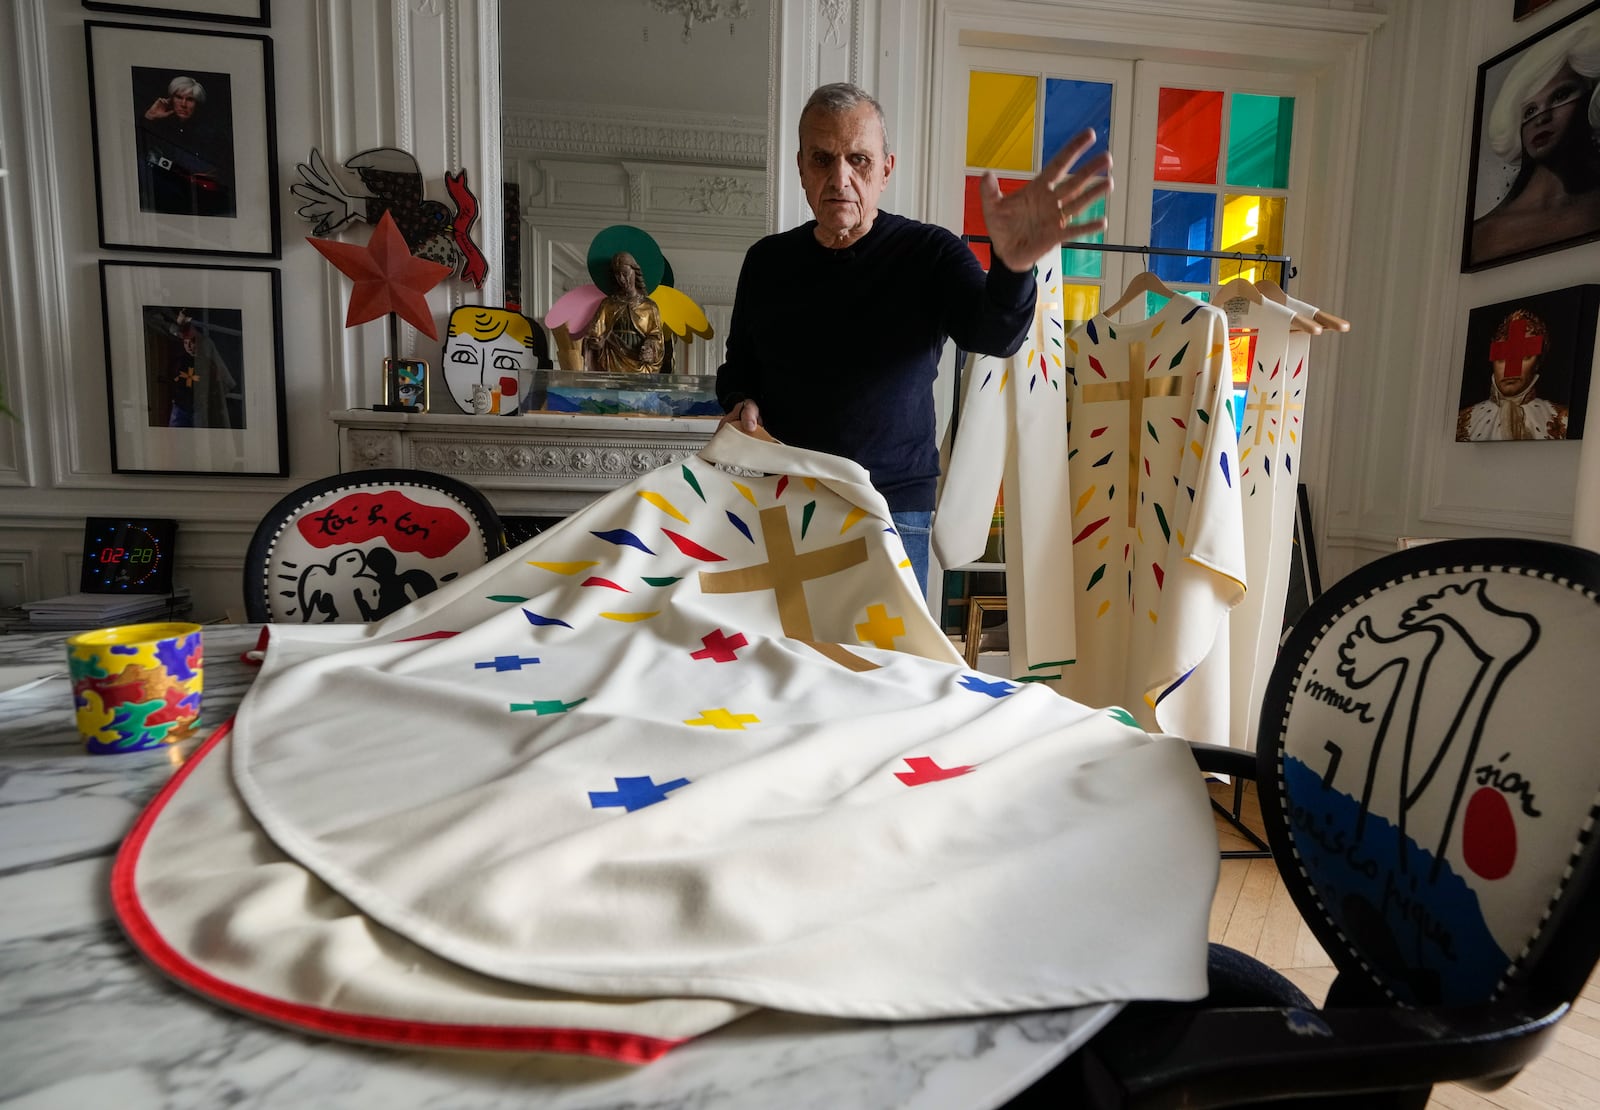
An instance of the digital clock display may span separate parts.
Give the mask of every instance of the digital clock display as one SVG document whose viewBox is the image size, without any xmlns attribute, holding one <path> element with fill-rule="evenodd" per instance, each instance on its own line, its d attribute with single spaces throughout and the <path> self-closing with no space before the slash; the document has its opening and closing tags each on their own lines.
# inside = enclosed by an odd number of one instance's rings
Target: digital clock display
<svg viewBox="0 0 1600 1110">
<path fill-rule="evenodd" d="M 86 521 L 80 590 L 85 593 L 170 593 L 172 588 L 172 557 L 177 521 L 165 519 L 90 518 Z"/>
</svg>

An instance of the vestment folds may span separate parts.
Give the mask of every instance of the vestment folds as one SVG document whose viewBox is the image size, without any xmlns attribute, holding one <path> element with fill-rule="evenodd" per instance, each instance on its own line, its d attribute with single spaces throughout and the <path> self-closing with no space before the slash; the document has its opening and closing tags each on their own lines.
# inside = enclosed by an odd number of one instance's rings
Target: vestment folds
<svg viewBox="0 0 1600 1110">
<path fill-rule="evenodd" d="M 701 454 L 643 476 L 487 566 L 372 626 L 276 627 L 262 674 L 240 708 L 231 745 L 232 790 L 273 850 L 349 905 L 360 928 L 398 939 L 505 991 L 570 992 L 585 999 L 704 998 L 734 1005 L 668 1016 L 669 1032 L 723 1020 L 750 1004 L 811 1013 L 895 1019 L 1010 1011 L 1142 997 L 1193 998 L 1205 993 L 1206 924 L 1217 865 L 1205 795 L 1184 745 L 1139 731 L 1124 713 L 1088 708 L 1040 689 L 968 671 L 926 611 L 881 498 L 855 463 L 751 439 L 728 427 Z M 329 1000 L 351 993 L 368 951 L 302 970 Z M 243 908 L 223 903 L 207 919 L 214 939 Z"/>
</svg>

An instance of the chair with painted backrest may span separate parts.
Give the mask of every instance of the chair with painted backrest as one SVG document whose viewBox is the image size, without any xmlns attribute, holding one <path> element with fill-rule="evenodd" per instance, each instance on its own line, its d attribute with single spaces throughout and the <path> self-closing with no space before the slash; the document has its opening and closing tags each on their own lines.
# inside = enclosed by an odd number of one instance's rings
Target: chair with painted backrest
<svg viewBox="0 0 1600 1110">
<path fill-rule="evenodd" d="M 1335 965 L 1337 976 L 1321 1009 L 1255 958 L 1213 945 L 1211 998 L 1194 1004 L 1135 1003 L 1033 1093 L 1076 1091 L 1072 1105 L 1115 1107 L 1307 1106 L 1424 1107 L 1435 1082 L 1501 1086 L 1546 1046 L 1600 957 L 1600 861 L 1592 832 L 1600 793 L 1600 681 L 1600 555 L 1566 545 L 1509 539 L 1443 541 L 1389 555 L 1355 572 L 1322 595 L 1295 625 L 1270 677 L 1256 753 L 1195 747 L 1202 768 L 1255 777 L 1272 856 L 1300 914 Z"/>
<path fill-rule="evenodd" d="M 303 623 L 361 623 L 380 619 L 447 582 L 488 562 L 506 550 L 505 533 L 498 516 L 480 492 L 455 478 L 420 470 L 379 468 L 316 480 L 284 496 L 258 523 L 246 557 L 244 584 L 246 616 L 252 622 Z"/>
</svg>

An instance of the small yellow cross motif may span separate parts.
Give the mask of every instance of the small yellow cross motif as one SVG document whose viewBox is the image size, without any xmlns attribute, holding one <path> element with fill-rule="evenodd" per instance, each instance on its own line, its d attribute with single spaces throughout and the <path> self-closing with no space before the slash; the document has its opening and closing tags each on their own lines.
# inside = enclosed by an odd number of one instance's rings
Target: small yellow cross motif
<svg viewBox="0 0 1600 1110">
<path fill-rule="evenodd" d="M 198 379 L 198 375 L 193 367 L 188 367 L 175 376 L 174 380 L 188 386 L 193 386 Z"/>
<path fill-rule="evenodd" d="M 1128 401 L 1127 469 L 1128 527 L 1135 527 L 1138 501 L 1143 424 L 1143 403 L 1146 398 L 1177 397 L 1182 395 L 1183 373 L 1158 375 L 1152 378 L 1145 378 L 1146 345 L 1142 340 L 1129 343 L 1129 379 L 1121 382 L 1091 383 L 1082 387 L 1081 396 L 1084 403 Z"/>
<path fill-rule="evenodd" d="M 1255 432 L 1254 445 L 1259 446 L 1268 413 L 1275 410 L 1279 407 L 1267 399 L 1263 391 L 1257 388 L 1255 400 L 1245 406 L 1247 411 L 1257 413 Z"/>
<path fill-rule="evenodd" d="M 759 723 L 759 718 L 753 714 L 734 714 L 725 708 L 704 709 L 700 718 L 684 720 L 685 724 L 696 726 L 708 725 L 719 729 L 730 730 L 743 730 L 746 724 Z"/>
<path fill-rule="evenodd" d="M 904 620 L 898 617 L 890 618 L 884 605 L 868 605 L 867 612 L 868 621 L 854 625 L 858 638 L 865 643 L 870 643 L 879 648 L 893 650 L 895 637 L 906 635 Z"/>
</svg>

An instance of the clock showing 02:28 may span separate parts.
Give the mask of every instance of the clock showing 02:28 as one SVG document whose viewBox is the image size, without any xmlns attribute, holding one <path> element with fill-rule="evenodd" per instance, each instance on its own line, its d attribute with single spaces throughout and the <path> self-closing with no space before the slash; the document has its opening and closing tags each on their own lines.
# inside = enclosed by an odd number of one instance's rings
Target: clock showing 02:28
<svg viewBox="0 0 1600 1110">
<path fill-rule="evenodd" d="M 84 593 L 139 593 L 166 594 L 172 592 L 173 550 L 177 525 L 175 520 L 150 518 L 87 518 L 85 526 L 80 591 Z"/>
</svg>

